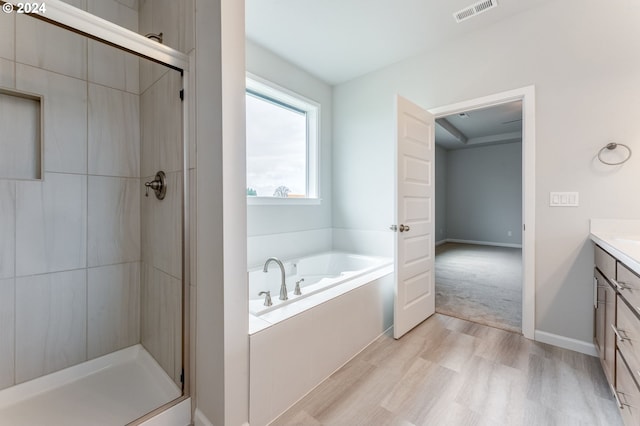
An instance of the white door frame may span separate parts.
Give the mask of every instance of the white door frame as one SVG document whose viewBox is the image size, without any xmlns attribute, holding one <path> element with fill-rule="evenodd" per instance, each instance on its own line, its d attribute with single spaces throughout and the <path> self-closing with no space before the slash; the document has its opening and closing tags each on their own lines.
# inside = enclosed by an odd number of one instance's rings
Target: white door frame
<svg viewBox="0 0 640 426">
<path fill-rule="evenodd" d="M 428 110 L 437 118 L 457 113 L 479 109 L 520 100 L 522 101 L 523 126 L 522 137 L 522 159 L 523 191 L 522 208 L 523 214 L 522 245 L 523 249 L 522 326 L 523 335 L 529 339 L 534 339 L 535 327 L 535 86 L 528 86 L 516 89 Z"/>
</svg>

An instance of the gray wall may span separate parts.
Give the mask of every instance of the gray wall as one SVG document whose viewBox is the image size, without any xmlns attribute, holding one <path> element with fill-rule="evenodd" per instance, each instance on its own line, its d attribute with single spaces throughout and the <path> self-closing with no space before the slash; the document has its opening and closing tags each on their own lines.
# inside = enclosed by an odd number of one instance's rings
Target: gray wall
<svg viewBox="0 0 640 426">
<path fill-rule="evenodd" d="M 321 104 L 320 119 L 321 126 L 320 133 L 320 191 L 321 203 L 317 205 L 249 205 L 247 212 L 247 223 L 248 233 L 250 237 L 254 236 L 302 231 L 324 228 L 331 228 L 331 160 L 332 108 L 332 87 L 263 48 L 246 40 L 246 63 L 247 71 L 317 102 Z"/>
<path fill-rule="evenodd" d="M 517 143 L 506 144 L 447 151 L 446 182 L 446 238 L 494 243 L 513 244 L 522 244 L 521 224 L 522 220 L 522 143 Z M 509 230 L 512 235 L 508 236 Z M 443 208 L 437 205 L 438 209 Z"/>
<path fill-rule="evenodd" d="M 435 157 L 435 182 L 436 186 L 435 197 L 435 239 L 436 243 L 445 240 L 447 237 L 447 211 L 446 207 L 447 197 L 447 163 L 448 151 L 437 145 L 436 144 Z"/>
<path fill-rule="evenodd" d="M 567 0 L 560 2 L 548 2 L 539 7 L 442 45 L 431 51 L 337 86 L 334 90 L 334 179 L 342 184 L 334 186 L 333 226 L 384 231 L 393 220 L 393 164 L 388 160 L 394 157 L 394 97 L 397 92 L 429 109 L 534 84 L 536 95 L 536 236 L 536 329 L 591 343 L 593 318 L 591 282 L 593 249 L 588 239 L 590 217 L 637 218 L 640 214 L 640 198 L 627 195 L 636 193 L 640 172 L 636 156 L 620 168 L 603 167 L 593 160 L 597 151 L 611 139 L 634 145 L 640 134 L 640 125 L 636 116 L 640 106 L 640 97 L 634 88 L 640 87 L 640 57 L 628 53 L 640 51 L 640 4 L 621 0 L 607 1 L 607 8 L 594 1 Z M 549 208 L 548 201 L 549 191 L 579 191 L 581 204 L 579 208 Z"/>
</svg>

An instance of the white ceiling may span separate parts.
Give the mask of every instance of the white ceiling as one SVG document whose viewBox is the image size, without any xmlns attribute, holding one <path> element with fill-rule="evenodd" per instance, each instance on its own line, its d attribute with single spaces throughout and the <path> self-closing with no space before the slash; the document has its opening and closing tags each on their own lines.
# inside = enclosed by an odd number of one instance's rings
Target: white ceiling
<svg viewBox="0 0 640 426">
<path fill-rule="evenodd" d="M 246 34 L 249 39 L 332 85 L 341 83 L 415 55 L 445 42 L 535 7 L 550 0 L 498 0 L 498 6 L 458 25 L 454 20 L 453 13 L 476 2 L 475 0 L 257 0 L 246 0 Z"/>
<path fill-rule="evenodd" d="M 443 123 L 440 118 L 436 121 L 435 134 L 435 143 L 448 150 L 468 148 L 480 145 L 486 145 L 522 142 L 522 101 L 512 102 L 481 109 L 466 112 L 464 116 L 457 114 L 443 117 L 448 123 Z M 453 126 L 453 133 L 445 128 L 443 124 L 447 127 Z"/>
</svg>

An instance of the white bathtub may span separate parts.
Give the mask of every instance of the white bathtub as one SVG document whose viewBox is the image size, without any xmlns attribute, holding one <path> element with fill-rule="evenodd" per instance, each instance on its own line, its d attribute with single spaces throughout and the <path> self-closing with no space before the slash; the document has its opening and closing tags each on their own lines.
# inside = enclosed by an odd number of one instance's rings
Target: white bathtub
<svg viewBox="0 0 640 426">
<path fill-rule="evenodd" d="M 251 314 L 258 316 L 300 301 L 310 296 L 348 282 L 358 277 L 389 266 L 393 261 L 389 258 L 369 256 L 339 252 L 327 252 L 311 256 L 283 261 L 285 269 L 285 280 L 289 299 L 285 301 L 279 300 L 281 281 L 281 270 L 274 261 L 269 264 L 268 272 L 264 273 L 262 267 L 253 269 L 248 272 L 249 292 L 249 310 Z M 265 296 L 257 295 L 263 291 L 270 291 L 273 306 L 264 306 Z M 301 295 L 294 295 L 295 284 L 300 281 Z"/>
<path fill-rule="evenodd" d="M 270 262 L 268 273 L 263 273 L 261 267 L 249 271 L 250 305 L 249 325 L 250 355 L 250 424 L 260 426 L 268 424 L 366 347 L 393 324 L 394 270 L 392 259 L 337 252 L 332 252 L 284 261 L 289 301 L 278 300 L 281 280 L 280 270 L 276 264 Z M 258 296 L 259 291 L 270 290 L 274 306 L 263 307 L 264 296 Z M 292 295 L 296 281 L 303 278 L 301 296 Z"/>
</svg>

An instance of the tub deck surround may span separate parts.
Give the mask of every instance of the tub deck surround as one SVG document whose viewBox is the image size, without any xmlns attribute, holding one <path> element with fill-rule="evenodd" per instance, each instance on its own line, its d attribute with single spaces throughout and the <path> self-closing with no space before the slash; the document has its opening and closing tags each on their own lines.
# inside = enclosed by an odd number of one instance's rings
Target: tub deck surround
<svg viewBox="0 0 640 426">
<path fill-rule="evenodd" d="M 265 425 L 301 398 L 391 326 L 393 318 L 393 259 L 337 252 L 328 252 L 284 262 L 289 301 L 278 300 L 281 277 L 279 267 L 264 273 L 261 267 L 248 272 L 250 300 L 249 328 L 250 340 L 250 421 L 252 425 Z M 257 294 L 264 290 L 271 291 L 274 306 L 264 307 L 264 297 Z M 301 296 L 294 295 L 295 283 L 304 278 Z"/>
<path fill-rule="evenodd" d="M 124 425 L 144 415 L 154 409 L 181 396 L 181 391 L 159 365 L 142 346 L 138 344 L 84 363 L 0 391 L 0 424 L 18 426 L 49 425 L 82 426 L 90 424 L 95 425 Z"/>
<path fill-rule="evenodd" d="M 312 256 L 284 261 L 288 294 L 288 300 L 284 301 L 278 299 L 281 282 L 280 272 L 276 267 L 265 274 L 261 267 L 248 271 L 249 285 L 250 335 L 271 325 L 296 315 L 393 272 L 393 259 L 338 252 L 328 252 Z M 257 296 L 260 291 L 271 291 L 273 306 L 264 306 L 264 296 Z M 302 295 L 294 295 L 295 283 L 303 279 L 300 283 Z"/>
<path fill-rule="evenodd" d="M 640 220 L 593 219 L 591 219 L 590 226 L 590 239 L 602 247 L 621 261 L 629 268 L 640 275 Z"/>
<path fill-rule="evenodd" d="M 393 324 L 393 292 L 394 286 L 393 265 L 389 265 L 349 280 L 340 284 L 258 316 L 250 315 L 250 424 L 259 426 L 267 424 L 292 405 L 366 347 Z"/>
<path fill-rule="evenodd" d="M 255 315 L 260 315 L 280 308 L 357 277 L 387 266 L 392 263 L 392 259 L 338 252 L 327 252 L 316 255 L 284 261 L 285 278 L 288 294 L 288 300 L 280 300 L 278 297 L 281 285 L 280 271 L 272 265 L 269 270 L 266 274 L 261 267 L 249 271 L 249 312 Z M 268 307 L 264 305 L 264 297 L 258 294 L 264 291 L 270 291 L 273 305 Z M 296 283 L 300 284 L 302 295 L 294 295 Z"/>
</svg>

